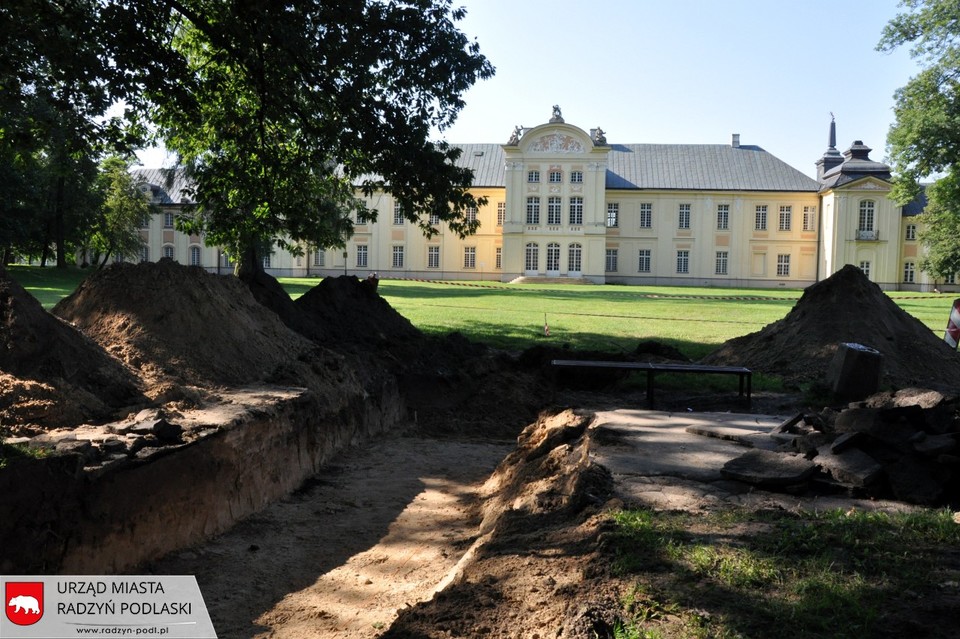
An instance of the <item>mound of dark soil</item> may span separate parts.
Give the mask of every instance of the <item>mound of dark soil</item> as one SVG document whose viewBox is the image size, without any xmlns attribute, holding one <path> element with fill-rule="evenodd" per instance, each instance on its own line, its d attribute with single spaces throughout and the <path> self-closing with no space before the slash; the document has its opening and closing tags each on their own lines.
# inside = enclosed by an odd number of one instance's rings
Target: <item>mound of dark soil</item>
<svg viewBox="0 0 960 639">
<path fill-rule="evenodd" d="M 410 321 L 398 313 L 377 292 L 372 280 L 361 281 L 354 276 L 326 277 L 316 286 L 295 301 L 297 308 L 315 323 L 320 325 L 324 341 L 335 343 L 365 343 L 375 345 L 395 343 L 423 337 L 422 333 L 412 325 Z"/>
<path fill-rule="evenodd" d="M 922 386 L 937 388 L 955 385 L 960 376 L 960 356 L 921 322 L 904 311 L 875 284 L 869 281 L 857 267 L 847 265 L 829 278 L 807 288 L 801 298 L 784 319 L 768 325 L 758 332 L 730 340 L 702 361 L 709 364 L 745 366 L 795 382 L 823 380 L 840 343 L 856 343 L 876 349 L 883 354 L 884 380 L 895 387 Z M 945 306 L 944 317 L 950 312 Z"/>
<path fill-rule="evenodd" d="M 44 310 L 37 300 L 0 269 L 0 371 L 5 373 L 0 389 L 0 408 L 5 424 L 24 424 L 47 420 L 59 426 L 72 426 L 83 420 L 95 420 L 108 417 L 114 410 L 139 402 L 143 399 L 135 377 L 122 364 L 103 352 L 99 346 L 72 327 Z M 60 401 L 70 396 L 71 402 Z"/>
<path fill-rule="evenodd" d="M 52 312 L 72 322 L 109 352 L 139 371 L 151 382 L 172 379 L 201 386 L 236 385 L 265 380 L 314 349 L 311 343 L 285 326 L 277 315 L 256 301 L 246 286 L 235 277 L 213 275 L 200 268 L 181 266 L 167 258 L 156 263 L 118 264 L 91 276 L 70 296 L 61 301 Z"/>
</svg>

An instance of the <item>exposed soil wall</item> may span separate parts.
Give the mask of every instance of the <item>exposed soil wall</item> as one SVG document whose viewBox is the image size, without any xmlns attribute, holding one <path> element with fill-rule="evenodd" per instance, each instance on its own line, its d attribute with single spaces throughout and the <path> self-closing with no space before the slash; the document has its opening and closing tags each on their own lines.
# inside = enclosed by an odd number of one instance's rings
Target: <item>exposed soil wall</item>
<svg viewBox="0 0 960 639">
<path fill-rule="evenodd" d="M 84 468 L 80 455 L 60 455 L 38 460 L 30 458 L 18 460 L 0 476 L 0 512 L 9 513 L 2 529 L 0 571 L 27 574 L 106 574 L 120 572 L 216 534 L 298 487 L 342 448 L 401 424 L 404 409 L 395 387 L 386 386 L 378 397 L 356 395 L 332 410 L 321 405 L 316 395 L 303 389 L 261 388 L 223 392 L 223 403 L 183 414 L 185 428 L 203 428 L 208 434 L 182 446 L 144 449 L 133 459 L 96 469 Z"/>
</svg>

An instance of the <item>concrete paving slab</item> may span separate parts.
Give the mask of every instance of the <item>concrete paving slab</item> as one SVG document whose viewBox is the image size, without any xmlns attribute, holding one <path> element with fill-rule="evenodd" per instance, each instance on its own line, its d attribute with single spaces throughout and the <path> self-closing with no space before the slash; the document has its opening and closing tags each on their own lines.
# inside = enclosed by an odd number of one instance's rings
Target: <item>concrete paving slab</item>
<svg viewBox="0 0 960 639">
<path fill-rule="evenodd" d="M 760 434 L 767 433 L 783 421 L 782 417 L 727 413 L 679 413 L 656 411 L 618 410 L 598 412 L 591 428 L 597 435 L 594 440 L 599 443 L 592 451 L 593 459 L 608 468 L 614 475 L 651 476 L 669 476 L 707 482 L 721 480 L 720 470 L 726 462 L 742 454 L 748 448 L 740 442 L 702 436 L 687 431 L 690 426 L 702 429 L 711 427 L 736 428 L 743 434 L 755 433 Z"/>
<path fill-rule="evenodd" d="M 784 422 L 783 416 L 724 413 L 681 413 L 641 410 L 598 411 L 591 426 L 591 459 L 609 469 L 615 479 L 615 493 L 626 503 L 639 504 L 658 510 L 704 511 L 725 505 L 753 509 L 780 508 L 790 510 L 860 509 L 910 512 L 918 507 L 885 500 L 865 500 L 836 496 L 819 496 L 805 497 L 765 491 L 744 483 L 721 478 L 720 470 L 727 462 L 753 449 L 738 442 L 692 434 L 688 429 L 730 428 L 753 432 L 755 437 L 761 437 Z"/>
</svg>

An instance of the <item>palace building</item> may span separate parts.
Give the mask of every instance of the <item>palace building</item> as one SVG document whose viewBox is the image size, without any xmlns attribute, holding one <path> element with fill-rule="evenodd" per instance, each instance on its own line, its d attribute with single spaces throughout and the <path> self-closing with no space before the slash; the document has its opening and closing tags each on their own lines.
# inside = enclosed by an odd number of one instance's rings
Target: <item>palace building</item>
<svg viewBox="0 0 960 639">
<path fill-rule="evenodd" d="M 622 144 L 608 141 L 602 129 L 585 130 L 565 122 L 558 106 L 547 123 L 531 128 L 517 128 L 506 144 L 465 144 L 458 163 L 474 170 L 473 194 L 488 198 L 487 206 L 467 212 L 480 220 L 478 233 L 463 239 L 438 224 L 439 234 L 427 240 L 415 225 L 404 219 L 389 194 L 380 194 L 366 200 L 379 213 L 375 224 L 359 219 L 345 249 L 309 250 L 302 258 L 280 251 L 263 258 L 266 271 L 277 276 L 379 275 L 383 277 L 448 280 L 543 281 L 582 281 L 623 284 L 801 288 L 823 279 L 850 263 L 857 266 L 874 282 L 889 290 L 923 290 L 954 283 L 933 282 L 916 268 L 920 249 L 914 217 L 923 209 L 918 202 L 902 207 L 890 199 L 891 168 L 869 158 L 870 149 L 858 140 L 842 153 L 836 149 L 836 124 L 830 123 L 828 149 L 816 162 L 817 179 L 813 179 L 757 146 L 742 143 L 735 133 L 729 145 Z M 141 230 L 146 241 L 142 260 L 170 257 L 184 263 L 227 272 L 232 268 L 225 253 L 173 228 L 176 211 L 183 204 L 182 183 L 167 187 L 160 170 L 139 170 L 161 211 Z"/>
</svg>

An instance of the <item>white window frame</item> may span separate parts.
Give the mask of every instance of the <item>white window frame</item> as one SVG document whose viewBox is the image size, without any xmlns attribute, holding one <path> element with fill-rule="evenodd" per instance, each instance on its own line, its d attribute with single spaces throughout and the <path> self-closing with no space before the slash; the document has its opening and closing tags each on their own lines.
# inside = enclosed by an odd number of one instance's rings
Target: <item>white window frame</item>
<svg viewBox="0 0 960 639">
<path fill-rule="evenodd" d="M 859 202 L 858 221 L 858 231 L 871 231 L 875 230 L 876 202 L 871 199 L 866 199 Z"/>
<path fill-rule="evenodd" d="M 609 228 L 619 228 L 619 202 L 607 202 L 606 227 Z"/>
<path fill-rule="evenodd" d="M 916 270 L 915 263 L 911 261 L 904 262 L 903 275 L 903 283 L 915 283 L 915 272 Z"/>
<path fill-rule="evenodd" d="M 652 268 L 652 253 L 651 249 L 639 249 L 638 254 L 638 272 L 643 273 L 650 273 Z"/>
<path fill-rule="evenodd" d="M 557 170 L 553 170 L 549 172 L 548 178 L 549 182 L 554 184 L 563 182 L 563 175 L 562 171 Z"/>
<path fill-rule="evenodd" d="M 476 269 L 476 246 L 464 246 L 464 257 L 463 268 L 469 270 Z"/>
<path fill-rule="evenodd" d="M 405 219 L 403 215 L 402 209 L 399 202 L 394 202 L 393 219 L 393 225 L 400 225 L 404 224 Z"/>
<path fill-rule="evenodd" d="M 495 270 L 502 270 L 502 247 L 495 247 Z"/>
<path fill-rule="evenodd" d="M 644 229 L 648 229 L 652 228 L 652 219 L 653 203 L 640 203 L 639 208 L 639 228 Z"/>
<path fill-rule="evenodd" d="M 728 275 L 729 259 L 729 251 L 716 251 L 715 260 L 715 275 Z"/>
<path fill-rule="evenodd" d="M 527 174 L 527 183 L 540 183 L 540 170 L 529 170 Z"/>
<path fill-rule="evenodd" d="M 614 248 L 607 248 L 605 254 L 605 272 L 617 272 L 618 268 L 618 249 Z"/>
<path fill-rule="evenodd" d="M 477 207 L 473 206 L 467 206 L 465 216 L 467 222 L 472 222 L 476 221 L 477 217 L 478 211 Z"/>
<path fill-rule="evenodd" d="M 496 226 L 501 227 L 503 226 L 505 219 L 505 202 L 497 202 L 497 215 Z"/>
<path fill-rule="evenodd" d="M 865 260 L 859 262 L 859 268 L 863 273 L 865 277 L 869 280 L 870 279 L 871 263 L 872 262 Z"/>
<path fill-rule="evenodd" d="M 440 269 L 440 246 L 436 245 L 431 245 L 427 247 L 427 269 Z"/>
<path fill-rule="evenodd" d="M 768 205 L 756 205 L 755 210 L 755 231 L 767 231 L 767 221 Z"/>
<path fill-rule="evenodd" d="M 369 249 L 367 244 L 358 244 L 356 247 L 356 267 L 360 268 L 364 268 L 368 267 L 369 259 Z"/>
<path fill-rule="evenodd" d="M 541 198 L 538 196 L 528 196 L 526 200 L 526 225 L 540 225 L 540 202 Z"/>
<path fill-rule="evenodd" d="M 678 209 L 678 229 L 689 230 L 691 226 L 691 204 L 679 204 Z"/>
<path fill-rule="evenodd" d="M 320 267 L 325 267 L 325 251 L 317 249 L 314 254 L 313 266 Z"/>
<path fill-rule="evenodd" d="M 189 264 L 192 266 L 202 266 L 202 252 L 199 246 L 191 246 L 189 250 Z"/>
<path fill-rule="evenodd" d="M 558 196 L 548 196 L 547 220 L 547 224 L 556 226 L 562 224 L 562 198 Z"/>
<path fill-rule="evenodd" d="M 584 208 L 583 201 L 583 197 L 579 196 L 572 196 L 569 201 L 569 224 L 575 226 L 579 226 L 583 224 L 583 212 Z"/>
<path fill-rule="evenodd" d="M 578 243 L 571 243 L 568 247 L 568 266 L 567 268 L 568 272 L 582 272 L 582 245 Z"/>
<path fill-rule="evenodd" d="M 539 270 L 539 245 L 534 242 L 528 242 L 525 246 L 524 264 L 526 272 L 535 272 Z"/>
<path fill-rule="evenodd" d="M 905 228 L 905 241 L 916 241 L 916 228 L 917 230 L 916 224 L 907 224 Z"/>
<path fill-rule="evenodd" d="M 169 259 L 174 259 L 175 254 L 175 250 L 174 246 L 168 244 L 162 247 L 162 257 Z"/>
<path fill-rule="evenodd" d="M 405 258 L 403 245 L 392 245 L 392 268 L 399 269 L 404 268 L 404 258 Z"/>
<path fill-rule="evenodd" d="M 676 255 L 676 272 L 679 274 L 689 274 L 690 270 L 690 250 L 677 250 Z"/>
<path fill-rule="evenodd" d="M 576 170 L 570 172 L 570 183 L 578 184 L 583 182 L 583 171 Z"/>
<path fill-rule="evenodd" d="M 556 272 L 560 271 L 560 263 L 561 259 L 560 244 L 556 242 L 551 242 L 547 244 L 546 261 L 546 272 Z"/>
<path fill-rule="evenodd" d="M 716 226 L 717 230 L 729 230 L 729 226 L 730 204 L 717 204 L 717 219 Z"/>
<path fill-rule="evenodd" d="M 778 231 L 787 232 L 791 231 L 792 225 L 792 205 L 781 205 L 779 208 L 779 214 Z"/>
<path fill-rule="evenodd" d="M 804 206 L 803 213 L 803 225 L 802 230 L 807 232 L 814 231 L 815 229 L 816 212 L 817 208 L 816 206 Z"/>
<path fill-rule="evenodd" d="M 790 277 L 791 258 L 790 254 L 777 254 L 777 262 L 776 273 L 778 277 Z"/>
</svg>

